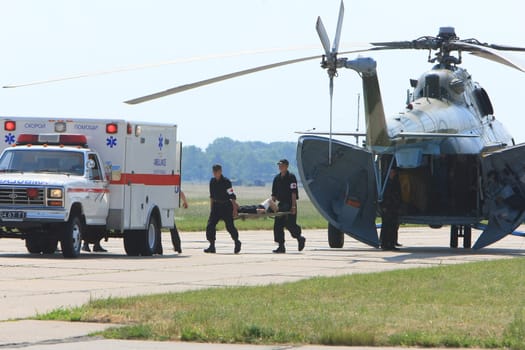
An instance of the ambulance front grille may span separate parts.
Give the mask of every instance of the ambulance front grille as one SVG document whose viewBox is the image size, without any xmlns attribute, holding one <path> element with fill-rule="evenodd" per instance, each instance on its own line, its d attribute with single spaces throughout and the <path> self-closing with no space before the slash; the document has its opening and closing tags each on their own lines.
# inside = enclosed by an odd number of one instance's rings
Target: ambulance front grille
<svg viewBox="0 0 525 350">
<path fill-rule="evenodd" d="M 44 188 L 36 188 L 14 187 L 0 187 L 0 205 L 28 206 L 33 206 L 44 205 L 45 201 L 45 192 Z"/>
</svg>

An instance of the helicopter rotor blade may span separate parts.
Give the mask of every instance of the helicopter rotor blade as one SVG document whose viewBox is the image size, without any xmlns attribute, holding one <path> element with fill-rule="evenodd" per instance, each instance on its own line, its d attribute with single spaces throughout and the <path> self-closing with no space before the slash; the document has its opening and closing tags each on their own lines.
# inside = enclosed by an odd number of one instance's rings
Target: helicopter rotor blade
<svg viewBox="0 0 525 350">
<path fill-rule="evenodd" d="M 520 71 L 525 72 L 525 65 L 506 55 L 503 51 L 507 51 L 524 52 L 525 48 L 481 43 L 475 39 L 460 40 L 456 40 L 445 42 L 441 39 L 434 37 L 427 36 L 411 41 L 379 42 L 370 43 L 375 47 L 370 51 L 405 49 L 415 49 L 438 50 L 444 44 L 448 50 L 459 50 L 468 52 L 476 56 L 502 64 L 509 66 Z"/>
<path fill-rule="evenodd" d="M 126 101 L 123 103 L 130 104 L 138 104 L 174 94 L 208 85 L 218 82 L 250 74 L 283 66 L 321 58 L 323 56 L 317 55 L 288 60 L 238 71 L 188 84 L 181 85 L 176 87 L 159 92 Z M 370 47 L 361 49 L 342 52 L 342 54 L 347 54 L 371 51 Z"/>
<path fill-rule="evenodd" d="M 320 39 L 326 55 L 327 57 L 331 55 L 330 46 L 330 40 L 328 36 L 325 28 L 321 19 L 321 17 L 317 18 L 316 26 L 316 30 Z"/>
<path fill-rule="evenodd" d="M 525 73 L 525 65 L 517 62 L 515 60 L 496 49 L 487 46 L 474 44 L 463 42 L 454 42 L 452 45 L 462 50 L 470 52 L 473 55 L 492 61 L 505 65 L 518 70 Z"/>
<path fill-rule="evenodd" d="M 525 48 L 521 47 L 516 47 L 501 45 L 494 44 L 490 44 L 489 47 L 500 51 L 512 51 L 525 52 Z"/>
<path fill-rule="evenodd" d="M 427 49 L 436 50 L 440 48 L 441 40 L 435 37 L 429 36 L 425 36 L 414 40 L 406 41 L 379 42 L 374 42 L 370 44 L 375 46 L 377 50 L 400 49 Z"/>
<path fill-rule="evenodd" d="M 489 48 L 494 49 L 500 51 L 512 51 L 525 52 L 525 48 L 523 47 L 519 47 L 503 45 L 495 44 L 482 43 L 478 40 L 474 38 L 470 38 L 472 39 L 464 39 L 460 40 L 460 42 L 470 44 L 472 44 Z"/>
<path fill-rule="evenodd" d="M 337 53 L 339 46 L 342 28 L 344 15 L 344 5 L 343 0 L 341 0 L 338 21 L 337 25 L 336 32 L 332 48 L 332 53 Z"/>
<path fill-rule="evenodd" d="M 254 50 L 249 50 L 230 53 L 201 56 L 183 58 L 147 64 L 135 65 L 126 66 L 107 70 L 94 71 L 57 77 L 43 80 L 33 81 L 6 85 L 2 88 L 14 88 L 38 85 L 85 78 L 107 75 L 124 72 L 134 71 L 165 66 L 172 65 L 217 59 L 232 58 L 241 56 L 263 54 L 269 53 L 286 52 L 315 49 L 317 46 L 300 46 L 296 47 L 278 48 L 273 48 Z"/>
<path fill-rule="evenodd" d="M 320 58 L 320 55 L 289 60 L 252 68 L 227 74 L 203 80 L 193 83 L 181 85 L 170 89 L 136 98 L 124 102 L 127 104 L 137 104 L 149 101 L 181 92 L 207 85 L 253 73 L 282 66 Z"/>
</svg>

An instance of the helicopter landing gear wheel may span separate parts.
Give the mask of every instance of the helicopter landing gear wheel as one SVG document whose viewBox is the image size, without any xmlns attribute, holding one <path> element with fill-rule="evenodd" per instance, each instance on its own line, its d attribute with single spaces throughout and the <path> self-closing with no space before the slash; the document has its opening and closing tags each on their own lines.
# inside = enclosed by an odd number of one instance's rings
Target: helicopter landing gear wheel
<svg viewBox="0 0 525 350">
<path fill-rule="evenodd" d="M 450 240 L 450 248 L 458 248 L 458 242 L 460 237 L 463 238 L 463 247 L 470 250 L 472 242 L 472 229 L 471 225 L 451 225 Z"/>
<path fill-rule="evenodd" d="M 450 247 L 453 248 L 457 248 L 458 246 L 459 229 L 458 225 L 451 225 L 450 232 Z"/>
<path fill-rule="evenodd" d="M 329 223 L 328 226 L 328 239 L 329 247 L 332 248 L 343 248 L 344 244 L 344 233 Z"/>
<path fill-rule="evenodd" d="M 472 236 L 472 227 L 469 225 L 464 225 L 463 228 L 463 246 L 465 249 L 469 249 L 471 248 Z"/>
</svg>

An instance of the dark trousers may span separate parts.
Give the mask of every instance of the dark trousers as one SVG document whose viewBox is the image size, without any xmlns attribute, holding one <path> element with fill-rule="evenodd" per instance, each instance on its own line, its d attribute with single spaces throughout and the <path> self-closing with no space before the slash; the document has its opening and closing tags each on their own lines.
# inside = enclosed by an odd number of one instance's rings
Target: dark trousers
<svg viewBox="0 0 525 350">
<path fill-rule="evenodd" d="M 397 241 L 398 232 L 399 226 L 399 219 L 397 215 L 389 215 L 383 214 L 382 218 L 382 222 L 380 234 L 381 246 L 384 249 L 390 249 L 394 248 Z"/>
<path fill-rule="evenodd" d="M 297 239 L 301 236 L 302 230 L 300 226 L 296 224 L 297 215 L 287 214 L 289 215 L 280 216 L 275 218 L 273 232 L 274 230 L 274 241 L 280 244 L 284 244 L 285 240 L 285 236 L 284 229 L 286 228 L 290 233 L 292 237 Z M 281 212 L 290 210 L 291 206 L 292 205 L 283 203 L 283 204 L 279 203 L 279 211 Z"/>
<path fill-rule="evenodd" d="M 233 215 L 233 207 L 231 201 L 226 203 L 213 203 L 207 225 L 206 230 L 206 236 L 207 240 L 211 243 L 215 242 L 216 238 L 216 226 L 219 221 L 222 220 L 225 222 L 226 229 L 230 234 L 233 240 L 236 241 L 238 240 L 239 236 L 238 232 L 234 224 Z"/>
<path fill-rule="evenodd" d="M 175 223 L 174 222 L 174 226 L 171 230 L 170 228 L 171 238 L 171 239 L 174 249 L 178 251 L 181 250 L 181 241 L 179 233 Z"/>
</svg>

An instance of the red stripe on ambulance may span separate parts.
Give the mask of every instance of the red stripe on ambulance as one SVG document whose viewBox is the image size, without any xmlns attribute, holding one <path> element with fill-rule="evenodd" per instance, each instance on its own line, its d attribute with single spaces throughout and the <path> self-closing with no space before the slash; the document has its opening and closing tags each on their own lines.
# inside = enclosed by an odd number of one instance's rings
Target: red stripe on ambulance
<svg viewBox="0 0 525 350">
<path fill-rule="evenodd" d="M 126 173 L 121 175 L 121 179 L 118 181 L 111 181 L 110 183 L 113 185 L 138 184 L 150 185 L 167 186 L 180 186 L 181 182 L 180 175 L 176 174 L 172 175 L 150 174 L 128 174 Z"/>
</svg>

